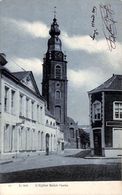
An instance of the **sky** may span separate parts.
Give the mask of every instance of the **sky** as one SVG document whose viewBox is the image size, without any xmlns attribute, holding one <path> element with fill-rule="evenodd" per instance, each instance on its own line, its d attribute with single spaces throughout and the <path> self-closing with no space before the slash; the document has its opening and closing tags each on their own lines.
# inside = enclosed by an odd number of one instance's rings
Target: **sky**
<svg viewBox="0 0 122 195">
<path fill-rule="evenodd" d="M 122 74 L 122 4 L 122 0 L 50 0 L 0 0 L 0 52 L 5 53 L 8 61 L 6 67 L 13 71 L 21 71 L 21 67 L 27 70 L 32 70 L 39 88 L 41 91 L 42 70 L 43 57 L 47 50 L 47 42 L 49 38 L 49 31 L 54 15 L 54 6 L 56 6 L 56 15 L 58 24 L 61 31 L 62 49 L 67 54 L 68 80 L 68 116 L 72 117 L 77 123 L 84 125 L 89 124 L 89 106 L 88 91 L 92 90 L 104 82 L 114 74 Z M 109 36 L 109 33 L 103 24 L 103 22 L 100 10 L 100 5 L 111 5 L 112 13 L 112 17 L 116 22 L 114 26 L 116 25 L 116 38 L 115 40 L 116 48 L 111 51 L 105 38 L 105 35 Z M 98 33 L 94 40 L 89 36 L 92 36 L 95 29 L 97 29 Z M 93 13 L 95 15 L 94 26 L 93 28 L 92 25 Z M 94 5 L 95 7 L 95 13 L 92 12 Z"/>
</svg>

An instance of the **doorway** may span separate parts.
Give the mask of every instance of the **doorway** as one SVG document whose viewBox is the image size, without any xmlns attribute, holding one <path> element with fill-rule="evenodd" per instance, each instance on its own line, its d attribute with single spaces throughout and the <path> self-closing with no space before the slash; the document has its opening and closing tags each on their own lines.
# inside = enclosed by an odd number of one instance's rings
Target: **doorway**
<svg viewBox="0 0 122 195">
<path fill-rule="evenodd" d="M 99 156 L 103 155 L 102 154 L 102 150 L 101 137 L 101 131 L 102 130 L 98 129 L 93 131 L 94 143 L 94 155 Z"/>
<path fill-rule="evenodd" d="M 47 132 L 46 137 L 46 155 L 49 155 L 49 138 L 50 136 Z"/>
</svg>

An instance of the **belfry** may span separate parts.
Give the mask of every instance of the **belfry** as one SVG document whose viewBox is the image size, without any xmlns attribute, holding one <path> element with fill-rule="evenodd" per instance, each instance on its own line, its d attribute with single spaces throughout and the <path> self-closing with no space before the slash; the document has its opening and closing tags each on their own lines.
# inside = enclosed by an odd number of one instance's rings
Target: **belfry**
<svg viewBox="0 0 122 195">
<path fill-rule="evenodd" d="M 47 102 L 47 107 L 52 115 L 56 118 L 57 124 L 59 124 L 61 129 L 64 133 L 65 136 L 66 127 L 67 113 L 67 66 L 66 55 L 63 53 L 62 48 L 62 43 L 59 37 L 60 33 L 59 26 L 57 22 L 56 16 L 54 14 L 54 18 L 49 32 L 50 36 L 49 41 L 48 39 L 47 51 L 43 60 L 43 71 L 42 90 L 42 94 L 45 98 Z"/>
</svg>

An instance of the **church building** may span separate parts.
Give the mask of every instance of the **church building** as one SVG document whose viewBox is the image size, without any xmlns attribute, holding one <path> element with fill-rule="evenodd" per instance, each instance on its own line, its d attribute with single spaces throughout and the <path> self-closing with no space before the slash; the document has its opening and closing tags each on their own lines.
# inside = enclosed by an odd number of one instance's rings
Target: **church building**
<svg viewBox="0 0 122 195">
<path fill-rule="evenodd" d="M 76 148 L 76 139 L 77 141 L 76 135 L 77 125 L 74 121 L 74 120 L 68 117 L 67 114 L 67 87 L 68 83 L 67 76 L 67 63 L 66 56 L 62 50 L 62 43 L 59 37 L 60 33 L 59 26 L 57 22 L 56 16 L 54 16 L 53 22 L 51 25 L 50 32 L 49 30 L 50 37 L 48 41 L 47 47 L 47 51 L 43 60 L 43 70 L 42 91 L 42 96 L 46 99 L 47 103 L 47 106 L 52 115 L 56 118 L 57 124 L 60 125 L 61 131 L 65 133 L 64 134 L 65 143 L 70 143 L 70 146 Z M 69 126 L 70 125 L 73 127 L 69 128 Z"/>
</svg>

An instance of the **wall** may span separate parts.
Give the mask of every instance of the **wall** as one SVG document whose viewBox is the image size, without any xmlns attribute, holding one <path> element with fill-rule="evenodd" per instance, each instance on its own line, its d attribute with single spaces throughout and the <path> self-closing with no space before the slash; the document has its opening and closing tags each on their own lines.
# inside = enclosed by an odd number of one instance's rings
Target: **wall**
<svg viewBox="0 0 122 195">
<path fill-rule="evenodd" d="M 118 128 L 122 128 L 122 119 L 121 121 L 119 120 L 114 120 L 113 115 L 113 102 L 116 101 L 122 101 L 122 93 L 120 90 L 119 92 L 115 91 L 116 92 L 105 92 L 105 124 L 104 122 L 105 130 L 105 143 L 106 147 L 113 147 L 113 138 L 114 140 L 113 133 L 113 128 L 120 127 Z M 111 122 L 114 124 L 110 125 L 112 124 L 107 125 L 107 122 L 111 123 Z"/>
<path fill-rule="evenodd" d="M 20 86 L 20 85 L 9 79 L 4 76 L 2 78 L 2 83 L 1 89 L 2 99 L 1 126 L 1 147 L 0 145 L 1 152 L 1 156 L 0 158 L 7 158 L 21 156 L 25 155 L 23 156 L 33 155 L 37 153 L 45 153 L 46 149 L 45 139 L 46 133 L 50 133 L 48 134 L 57 136 L 56 132 L 58 131 L 57 127 L 54 127 L 50 125 L 49 126 L 45 125 L 46 118 L 45 111 L 45 102 L 43 101 L 25 88 Z M 5 86 L 9 87 L 9 106 L 7 112 L 4 111 L 4 100 L 5 92 L 4 90 Z M 14 111 L 12 114 L 11 103 L 11 90 L 15 90 L 14 103 Z M 20 116 L 20 93 L 23 94 L 23 112 L 22 116 Z M 57 147 L 56 142 L 54 144 L 54 140 L 53 138 L 52 145 L 52 147 L 50 142 L 50 145 L 51 151 L 56 151 Z M 26 106 L 27 102 L 26 101 L 26 97 L 28 97 L 29 98 L 28 117 L 26 115 L 26 111 L 27 107 Z M 31 102 L 34 101 L 35 106 L 33 111 L 34 117 L 35 118 L 32 117 Z M 37 106 L 38 104 L 41 110 L 39 113 L 39 117 L 37 117 L 37 110 L 34 109 L 38 107 Z M 51 119 L 49 116 L 48 118 L 54 122 L 55 122 L 55 119 Z M 7 130 L 4 129 L 7 128 Z M 8 127 L 9 124 L 9 129 Z"/>
<path fill-rule="evenodd" d="M 2 144 L 1 139 L 1 135 L 2 137 L 1 132 L 1 117 L 2 105 L 1 105 L 2 103 L 1 100 L 2 102 L 1 97 L 2 99 L 1 94 L 2 90 L 1 86 L 1 82 L 2 82 L 1 78 L 2 74 L 1 76 L 1 69 L 0 71 L 0 154 L 1 152 L 1 142 Z"/>
<path fill-rule="evenodd" d="M 122 156 L 122 150 L 117 149 L 119 150 L 115 149 L 108 148 L 110 149 L 105 149 L 105 156 L 108 157 L 117 157 Z"/>
</svg>

